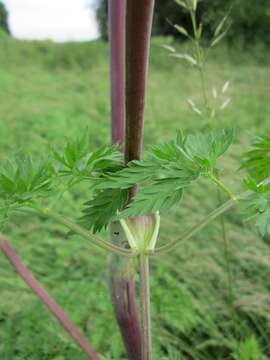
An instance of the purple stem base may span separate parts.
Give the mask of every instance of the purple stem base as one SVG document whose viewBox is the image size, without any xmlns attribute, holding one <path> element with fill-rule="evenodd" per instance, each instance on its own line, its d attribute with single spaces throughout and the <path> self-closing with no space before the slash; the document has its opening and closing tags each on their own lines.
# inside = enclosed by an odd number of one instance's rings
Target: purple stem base
<svg viewBox="0 0 270 360">
<path fill-rule="evenodd" d="M 133 277 L 112 277 L 110 282 L 111 288 L 111 294 L 114 308 L 118 324 L 122 335 L 129 360 L 141 360 L 141 335 L 137 313 L 136 305 L 134 301 L 136 297 Z"/>
<path fill-rule="evenodd" d="M 122 336 L 129 360 L 142 360 L 141 353 L 141 328 L 137 313 L 135 286 L 134 275 L 134 265 L 133 260 L 117 255 L 110 255 L 109 260 L 109 278 L 112 301 L 117 322 L 121 331 Z M 119 222 L 112 223 L 110 228 L 111 232 L 111 238 L 113 243 L 124 246 L 122 245 L 126 242 L 122 227 Z"/>
</svg>

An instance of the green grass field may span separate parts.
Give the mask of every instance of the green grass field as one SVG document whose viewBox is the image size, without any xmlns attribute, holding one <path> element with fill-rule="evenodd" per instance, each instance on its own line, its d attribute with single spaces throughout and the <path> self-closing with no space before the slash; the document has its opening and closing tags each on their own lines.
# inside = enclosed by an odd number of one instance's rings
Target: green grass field
<svg viewBox="0 0 270 360">
<path fill-rule="evenodd" d="M 216 221 L 191 240 L 182 244 L 174 253 L 152 260 L 152 300 L 154 343 L 154 360 L 262 360 L 270 358 L 270 237 L 261 239 L 248 224 L 243 225 L 239 211 L 235 209 L 225 216 L 226 231 L 229 242 L 230 263 L 233 274 L 233 294 L 230 294 L 227 265 L 220 221 Z M 107 43 L 61 44 L 16 42 L 0 35 L 0 162 L 23 150 L 44 154 L 50 146 L 61 147 L 67 137 L 74 137 L 89 129 L 93 146 L 109 142 L 109 76 Z M 120 336 L 114 319 L 107 286 L 107 261 L 105 253 L 77 237 L 67 237 L 65 228 L 49 221 L 23 215 L 5 227 L 5 232 L 29 268 L 62 306 L 106 360 L 125 359 Z M 231 150 L 222 163 L 224 181 L 235 189 L 241 188 L 240 156 L 242 151 L 248 149 L 255 135 L 264 134 L 269 131 L 270 103 L 269 99 L 270 79 L 269 64 L 253 55 L 222 48 L 216 51 L 208 66 L 207 81 L 220 87 L 230 78 L 232 103 L 222 114 L 218 121 L 222 124 L 236 126 L 236 138 Z M 17 276 L 0 253 L 0 360 L 7 360 L 84 360 L 84 356 Z M 168 57 L 166 51 L 160 47 L 165 39 L 153 39 L 150 68 L 145 130 L 145 145 L 173 138 L 178 128 L 191 131 L 202 127 L 202 121 L 187 107 L 186 98 L 200 99 L 199 79 L 192 69 L 174 59 Z M 163 219 L 160 241 L 176 236 L 214 208 L 217 203 L 217 192 L 202 180 L 195 190 L 186 194 L 181 205 Z M 88 198 L 90 189 L 81 187 L 68 194 L 57 206 L 58 210 L 68 215 L 80 214 L 81 204 Z"/>
</svg>

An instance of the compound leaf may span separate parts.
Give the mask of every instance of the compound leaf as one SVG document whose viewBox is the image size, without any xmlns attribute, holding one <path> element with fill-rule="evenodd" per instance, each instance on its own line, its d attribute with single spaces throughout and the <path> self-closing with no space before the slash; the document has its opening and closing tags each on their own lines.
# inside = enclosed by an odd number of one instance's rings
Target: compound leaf
<svg viewBox="0 0 270 360">
<path fill-rule="evenodd" d="M 118 212 L 122 209 L 126 202 L 128 193 L 127 190 L 115 189 L 109 189 L 98 192 L 93 198 L 93 199 L 85 203 L 85 207 L 83 211 L 83 215 L 80 220 L 81 225 L 87 229 L 91 230 L 95 233 L 101 231 L 102 229 L 107 227 L 109 223 L 113 221 L 116 217 Z"/>
<path fill-rule="evenodd" d="M 244 161 L 241 168 L 247 170 L 250 175 L 254 179 L 259 182 L 262 181 L 270 175 L 270 136 L 265 136 L 257 138 L 253 145 L 253 149 L 245 153 L 243 157 Z"/>
</svg>

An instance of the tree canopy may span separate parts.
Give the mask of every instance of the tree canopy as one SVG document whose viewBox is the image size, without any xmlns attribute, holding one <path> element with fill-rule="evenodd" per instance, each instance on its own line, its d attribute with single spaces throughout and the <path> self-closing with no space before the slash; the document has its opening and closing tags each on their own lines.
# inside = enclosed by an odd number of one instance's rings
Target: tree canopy
<svg viewBox="0 0 270 360">
<path fill-rule="evenodd" d="M 203 23 L 204 33 L 204 37 L 208 38 L 217 24 L 226 14 L 230 14 L 231 22 L 231 27 L 228 36 L 228 41 L 240 41 L 247 45 L 258 40 L 270 46 L 270 4 L 269 0 L 257 0 L 255 4 L 253 0 L 200 0 L 198 8 L 198 21 Z M 153 36 L 158 35 L 167 36 L 165 35 L 179 36 L 179 34 L 173 26 L 175 24 L 181 25 L 191 32 L 191 24 L 188 13 L 173 0 L 156 0 L 156 7 L 153 30 Z M 107 39 L 107 0 L 100 0 L 97 10 L 97 17 L 102 38 Z"/>
</svg>

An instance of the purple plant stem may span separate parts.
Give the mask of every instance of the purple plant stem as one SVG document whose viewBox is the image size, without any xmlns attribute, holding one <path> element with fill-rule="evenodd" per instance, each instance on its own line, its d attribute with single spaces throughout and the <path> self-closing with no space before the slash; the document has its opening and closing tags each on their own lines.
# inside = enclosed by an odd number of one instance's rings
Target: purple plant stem
<svg viewBox="0 0 270 360">
<path fill-rule="evenodd" d="M 129 360 L 141 360 L 141 332 L 139 320 L 137 314 L 133 264 L 131 260 L 112 254 L 109 258 L 109 278 L 112 301 L 116 317 L 127 353 Z M 126 0 L 109 0 L 109 28 L 110 50 L 111 82 L 111 120 L 112 142 L 120 144 L 122 151 L 125 140 L 125 48 L 126 4 Z M 111 225 L 112 242 L 122 246 L 124 237 L 120 224 L 116 222 Z M 114 234 L 122 234 L 120 236 Z"/>
<path fill-rule="evenodd" d="M 141 151 L 143 140 L 144 116 L 145 101 L 147 77 L 148 69 L 150 40 L 152 25 L 154 4 L 154 0 L 127 0 L 126 31 L 126 119 L 126 138 L 125 157 L 127 162 L 136 159 L 140 159 Z"/>
<path fill-rule="evenodd" d="M 118 143 L 123 146 L 125 139 L 125 26 L 126 4 L 126 0 L 109 0 L 109 30 L 110 52 L 110 66 L 111 88 L 111 129 L 112 143 L 114 144 Z"/>
<path fill-rule="evenodd" d="M 135 287 L 134 280 L 134 265 L 132 260 L 116 255 L 111 255 L 109 259 L 110 281 L 111 294 L 117 321 L 121 331 L 127 354 L 129 360 L 141 360 L 141 332 L 140 323 L 137 315 Z M 116 222 L 111 225 L 111 233 L 112 241 L 119 243 L 123 238 L 125 242 L 125 236 L 119 223 Z"/>
<path fill-rule="evenodd" d="M 54 316 L 58 321 L 61 326 L 66 330 L 77 344 L 78 344 L 88 357 L 89 359 L 96 360 L 102 360 L 89 344 L 87 340 L 83 336 L 72 322 L 68 318 L 64 312 L 59 306 L 49 295 L 46 291 L 33 276 L 28 270 L 17 255 L 15 251 L 12 247 L 10 243 L 1 237 L 0 238 L 0 247 L 3 253 L 20 276 L 25 282 L 32 290 L 34 294 L 35 294 Z"/>
<path fill-rule="evenodd" d="M 140 160 L 143 140 L 145 100 L 149 59 L 150 42 L 155 0 L 127 0 L 126 27 L 126 128 L 125 151 L 125 160 L 128 164 L 131 160 Z M 141 281 L 141 307 L 142 313 L 141 320 L 142 324 L 141 339 L 141 360 L 151 360 L 151 325 L 150 302 L 149 275 L 148 260 L 146 257 L 140 269 Z M 136 193 L 136 186 L 129 193 L 129 200 L 131 202 Z"/>
</svg>

